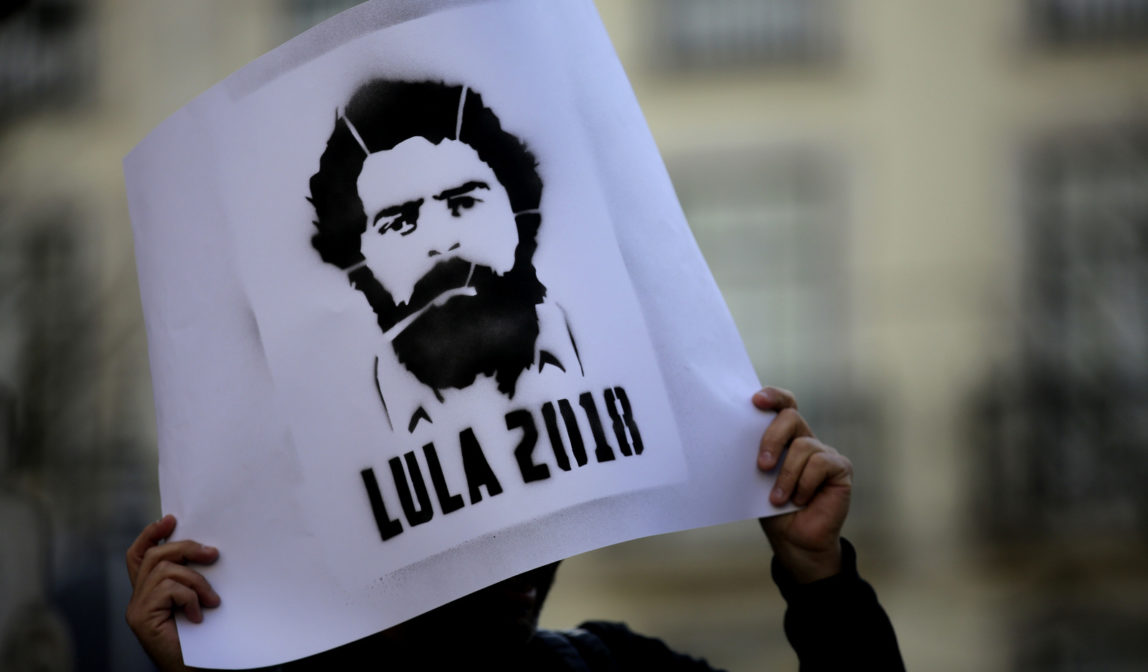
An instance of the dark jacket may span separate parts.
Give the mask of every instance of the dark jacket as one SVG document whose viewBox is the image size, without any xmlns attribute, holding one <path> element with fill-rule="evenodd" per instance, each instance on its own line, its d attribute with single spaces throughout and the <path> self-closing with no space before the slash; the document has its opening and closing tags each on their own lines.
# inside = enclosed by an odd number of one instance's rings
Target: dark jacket
<svg viewBox="0 0 1148 672">
<path fill-rule="evenodd" d="M 774 560 L 771 573 L 788 605 L 784 621 L 786 636 L 798 655 L 801 672 L 859 669 L 879 671 L 903 671 L 904 667 L 893 629 L 872 588 L 857 574 L 855 549 L 843 539 L 843 569 L 838 575 L 809 584 L 799 584 Z M 625 624 L 605 621 L 589 621 L 570 631 L 539 630 L 520 650 L 499 652 L 506 655 L 498 660 L 469 660 L 471 669 L 583 672 L 624 672 L 632 670 L 699 672 L 714 670 L 705 660 L 675 652 L 661 640 L 634 633 Z M 409 662 L 412 669 L 433 669 L 432 661 L 400 661 L 377 649 L 351 645 L 274 669 L 292 672 L 311 670 L 404 670 Z M 457 645 L 449 634 L 444 632 L 439 648 L 448 650 Z"/>
</svg>

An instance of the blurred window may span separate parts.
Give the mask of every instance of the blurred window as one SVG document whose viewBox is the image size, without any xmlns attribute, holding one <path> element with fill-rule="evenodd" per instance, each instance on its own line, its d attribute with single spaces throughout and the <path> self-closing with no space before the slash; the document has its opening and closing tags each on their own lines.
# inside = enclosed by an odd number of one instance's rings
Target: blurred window
<svg viewBox="0 0 1148 672">
<path fill-rule="evenodd" d="M 882 407 L 872 388 L 854 379 L 849 364 L 850 333 L 848 272 L 849 244 L 845 202 L 847 197 L 842 167 L 834 154 L 805 147 L 717 150 L 668 157 L 668 164 L 680 200 L 693 233 L 722 292 L 763 383 L 794 389 L 798 395 L 803 413 L 825 442 L 840 447 L 856 464 L 860 480 L 854 494 L 866 500 L 853 510 L 864 513 L 850 519 L 853 529 L 873 533 L 882 515 L 883 469 Z"/>
<path fill-rule="evenodd" d="M 1037 148 L 1027 168 L 1028 214 L 1027 235 L 1031 243 L 1032 256 L 1026 270 L 1029 276 L 1033 325 L 1038 331 L 1026 333 L 1029 349 L 1046 360 L 1060 362 L 1078 377 L 1097 371 L 1119 376 L 1148 374 L 1148 126 L 1055 140 Z"/>
<path fill-rule="evenodd" d="M 1015 672 L 1067 672 L 1076 670 L 1115 671 L 1143 670 L 1148 659 L 1148 640 L 1143 636 L 1148 630 L 1148 608 L 1131 600 L 1111 599 L 1111 594 L 1135 593 L 1136 589 L 1127 576 L 1106 576 L 1107 572 L 1096 572 L 1091 575 L 1071 574 L 1072 591 L 1065 589 L 1062 573 L 1049 585 L 1041 585 L 1042 593 L 1027 610 L 1026 616 L 1018 620 L 1006 640 L 1013 643 L 1013 659 L 1011 669 Z"/>
<path fill-rule="evenodd" d="M 1031 30 L 1038 41 L 1053 45 L 1082 44 L 1104 44 L 1128 42 L 1145 42 L 1148 38 L 1148 0 L 1029 0 L 1028 5 Z"/>
<path fill-rule="evenodd" d="M 17 272 L 16 283 L 0 288 L 0 301 L 14 303 L 13 323 L 6 331 L 16 331 L 15 388 L 20 416 L 15 468 L 28 470 L 65 469 L 94 445 L 88 438 L 92 430 L 89 397 L 96 388 L 95 381 L 99 372 L 95 357 L 95 334 L 101 307 L 85 283 L 90 269 L 83 258 L 84 247 L 74 206 L 61 197 L 61 201 L 28 210 L 24 215 L 26 225 L 0 241 L 19 250 L 18 268 L 5 270 L 5 274 Z"/>
<path fill-rule="evenodd" d="M 0 122 L 18 113 L 25 113 L 41 105 L 65 104 L 75 100 L 90 77 L 93 52 L 91 35 L 84 20 L 84 8 L 80 0 L 33 0 L 28 2 L 4 3 L 0 8 Z"/>
<path fill-rule="evenodd" d="M 1019 316 L 1019 356 L 1013 367 L 1000 371 L 978 400 L 979 423 L 987 434 L 977 442 L 985 453 L 988 497 L 982 497 L 984 521 L 1000 532 L 1075 536 L 1083 532 L 1116 532 L 1148 529 L 1148 353 L 1148 129 L 1147 125 L 1065 135 L 1043 141 L 1034 148 L 1024 166 L 1026 256 L 1022 276 L 1023 307 Z"/>
<path fill-rule="evenodd" d="M 364 0 L 284 0 L 284 14 L 286 18 L 286 30 L 288 37 L 294 36 L 355 5 L 360 4 Z"/>
<path fill-rule="evenodd" d="M 778 62 L 797 62 L 820 59 L 828 54 L 833 44 L 837 21 L 836 0 L 659 0 L 650 4 L 658 11 L 669 63 L 678 68 L 703 68 Z"/>
<path fill-rule="evenodd" d="M 845 316 L 844 230 L 841 225 L 842 197 L 840 181 L 824 155 L 802 150 L 737 150 L 677 158 L 670 163 L 675 186 L 693 232 L 745 336 L 753 338 L 748 344 L 753 359 L 772 379 L 790 384 L 829 381 L 843 358 L 846 323 Z"/>
</svg>

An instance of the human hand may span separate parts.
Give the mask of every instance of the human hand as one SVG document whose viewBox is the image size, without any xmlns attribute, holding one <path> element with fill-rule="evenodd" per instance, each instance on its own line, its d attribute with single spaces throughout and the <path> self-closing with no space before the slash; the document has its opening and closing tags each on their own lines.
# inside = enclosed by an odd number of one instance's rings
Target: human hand
<svg viewBox="0 0 1148 672">
<path fill-rule="evenodd" d="M 777 388 L 767 387 L 753 395 L 753 404 L 762 411 L 777 411 L 777 416 L 766 430 L 760 442 L 757 464 L 759 469 L 768 471 L 776 467 L 783 451 L 788 450 L 778 472 L 770 500 L 776 507 L 791 502 L 804 508 L 791 513 L 759 519 L 761 524 L 779 561 L 799 583 L 807 583 L 838 574 L 841 568 L 840 532 L 848 512 L 852 485 L 852 464 L 848 459 L 817 439 L 797 410 L 797 402 L 790 392 Z"/>
<path fill-rule="evenodd" d="M 162 672 L 180 672 L 191 669 L 184 665 L 174 618 L 176 610 L 183 610 L 189 620 L 197 624 L 203 620 L 202 607 L 214 607 L 220 605 L 220 598 L 201 574 L 187 565 L 192 564 L 212 564 L 218 557 L 217 549 L 189 540 L 163 543 L 175 529 L 176 519 L 170 514 L 144 528 L 127 552 L 126 563 L 133 590 L 125 615 L 127 622 L 149 656 Z"/>
</svg>

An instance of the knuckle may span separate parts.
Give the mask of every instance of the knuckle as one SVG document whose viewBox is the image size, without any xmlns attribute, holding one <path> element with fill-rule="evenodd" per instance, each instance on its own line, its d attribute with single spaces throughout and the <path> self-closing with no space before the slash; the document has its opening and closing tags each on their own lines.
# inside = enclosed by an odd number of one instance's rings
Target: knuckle
<svg viewBox="0 0 1148 672">
<path fill-rule="evenodd" d="M 802 436 L 795 439 L 793 443 L 794 447 L 799 447 L 804 450 L 815 453 L 816 452 L 820 452 L 822 446 L 819 441 L 813 437 L 807 436 Z"/>
<path fill-rule="evenodd" d="M 152 546 L 146 549 L 142 555 L 142 559 L 146 562 L 155 562 L 157 557 L 162 557 L 165 551 L 162 546 Z"/>
<path fill-rule="evenodd" d="M 182 564 L 165 559 L 159 562 L 153 570 L 156 575 L 164 577 L 165 580 L 176 580 L 184 575 L 185 568 Z"/>
<path fill-rule="evenodd" d="M 798 437 L 792 442 L 790 450 L 806 459 L 809 459 L 821 453 L 819 443 L 811 437 Z"/>
<path fill-rule="evenodd" d="M 808 429 L 807 423 L 800 411 L 795 408 L 797 407 L 790 407 L 785 409 L 785 412 L 790 421 L 795 424 L 798 429 Z"/>
<path fill-rule="evenodd" d="M 797 403 L 795 395 L 789 390 L 785 388 L 775 387 L 769 388 L 772 390 L 780 397 L 784 400 L 786 404 L 796 407 Z"/>
<path fill-rule="evenodd" d="M 184 582 L 173 576 L 168 576 L 163 579 L 159 585 L 166 592 L 170 594 L 183 594 L 190 589 Z"/>
</svg>

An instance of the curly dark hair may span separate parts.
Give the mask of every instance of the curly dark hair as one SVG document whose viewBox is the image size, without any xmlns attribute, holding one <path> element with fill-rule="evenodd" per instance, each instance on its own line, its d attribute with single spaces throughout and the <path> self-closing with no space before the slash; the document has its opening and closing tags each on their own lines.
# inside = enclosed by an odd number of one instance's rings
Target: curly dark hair
<svg viewBox="0 0 1148 672">
<path fill-rule="evenodd" d="M 387 150 L 412 137 L 422 137 L 435 144 L 454 138 L 462 86 L 429 81 L 415 82 L 375 79 L 360 86 L 353 95 L 344 112 L 371 152 Z M 339 117 L 320 160 L 320 169 L 310 179 L 310 200 L 316 211 L 313 245 L 325 261 L 341 268 L 348 268 L 364 259 L 360 251 L 360 238 L 368 223 L 355 185 L 366 157 L 343 117 Z M 459 140 L 473 148 L 481 160 L 488 164 L 508 194 L 512 210 L 517 213 L 539 208 L 542 186 L 535 158 L 522 141 L 502 129 L 500 121 L 491 109 L 485 106 L 479 93 L 467 89 Z M 519 217 L 519 242 L 528 245 L 532 256 L 538 221 L 523 230 L 523 217 Z"/>
</svg>

